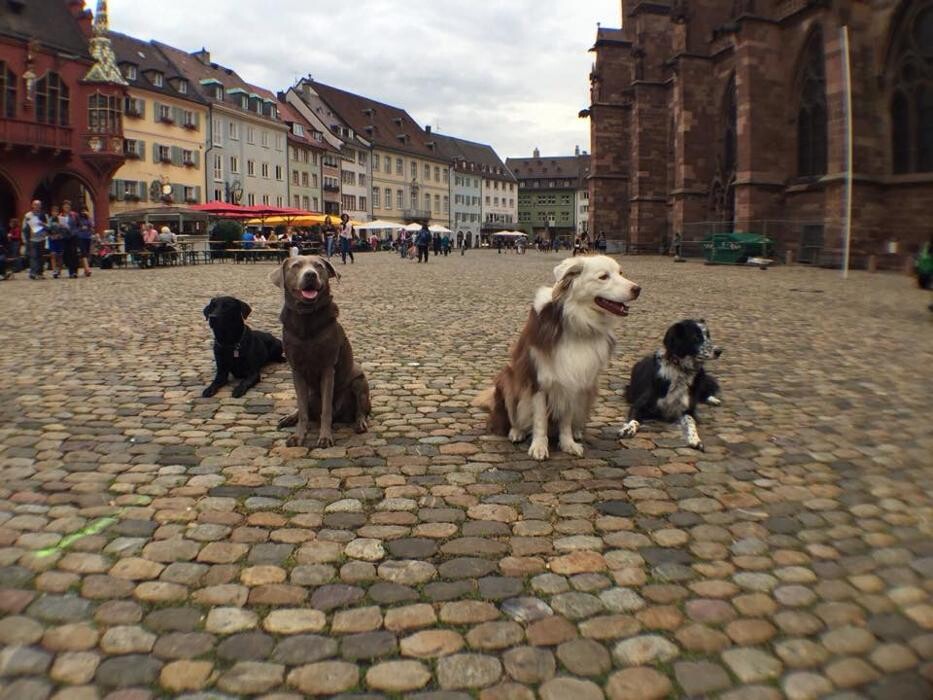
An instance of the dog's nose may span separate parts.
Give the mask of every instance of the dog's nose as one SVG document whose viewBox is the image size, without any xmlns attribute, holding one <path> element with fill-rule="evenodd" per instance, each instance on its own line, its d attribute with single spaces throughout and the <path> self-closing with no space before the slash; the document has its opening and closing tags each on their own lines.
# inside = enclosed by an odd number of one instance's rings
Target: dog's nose
<svg viewBox="0 0 933 700">
<path fill-rule="evenodd" d="M 641 288 L 639 285 L 633 285 L 631 291 L 632 296 L 633 300 L 638 298 L 640 294 Z"/>
<path fill-rule="evenodd" d="M 714 350 L 714 357 L 718 358 L 719 357 L 720 357 L 724 349 L 717 347 Z"/>
</svg>

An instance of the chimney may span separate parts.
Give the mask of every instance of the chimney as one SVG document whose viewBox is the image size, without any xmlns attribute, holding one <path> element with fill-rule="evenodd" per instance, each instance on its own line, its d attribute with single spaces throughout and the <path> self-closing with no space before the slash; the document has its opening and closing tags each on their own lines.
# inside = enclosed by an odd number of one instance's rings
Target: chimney
<svg viewBox="0 0 933 700">
<path fill-rule="evenodd" d="M 210 52 L 206 50 L 203 46 L 200 51 L 193 52 L 192 55 L 194 57 L 205 65 L 210 65 L 211 61 L 211 57 Z"/>
<path fill-rule="evenodd" d="M 540 158 L 540 152 L 538 148 L 536 147 L 533 151 L 533 157 L 537 159 Z"/>
<path fill-rule="evenodd" d="M 575 147 L 575 156 L 580 156 L 580 154 L 581 154 L 579 145 L 578 145 L 576 146 Z"/>
<path fill-rule="evenodd" d="M 426 134 L 430 135 L 432 132 L 432 128 L 430 125 L 426 125 L 425 128 L 425 130 Z"/>
</svg>

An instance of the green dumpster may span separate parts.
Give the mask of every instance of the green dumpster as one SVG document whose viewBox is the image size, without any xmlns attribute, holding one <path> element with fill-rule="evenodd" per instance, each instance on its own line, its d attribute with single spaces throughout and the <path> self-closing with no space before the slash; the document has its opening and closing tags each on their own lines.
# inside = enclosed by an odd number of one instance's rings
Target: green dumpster
<svg viewBox="0 0 933 700">
<path fill-rule="evenodd" d="M 756 257 L 769 258 L 773 256 L 773 241 L 769 238 L 760 234 L 737 232 L 711 234 L 703 241 L 705 261 L 710 264 L 744 264 L 751 258 Z"/>
</svg>

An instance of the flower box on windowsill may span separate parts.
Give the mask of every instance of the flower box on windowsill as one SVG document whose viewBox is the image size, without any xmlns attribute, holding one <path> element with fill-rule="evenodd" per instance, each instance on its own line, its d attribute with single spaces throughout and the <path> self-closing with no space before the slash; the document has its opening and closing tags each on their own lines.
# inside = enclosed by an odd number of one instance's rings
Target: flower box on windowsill
<svg viewBox="0 0 933 700">
<path fill-rule="evenodd" d="M 126 151 L 124 156 L 128 159 L 140 159 L 141 157 L 142 156 L 138 153 L 134 151 Z"/>
<path fill-rule="evenodd" d="M 198 129 L 198 127 L 195 123 L 187 122 L 182 125 L 184 129 L 194 131 Z"/>
<path fill-rule="evenodd" d="M 192 160 L 184 160 L 182 164 L 186 167 L 196 167 L 196 163 Z"/>
<path fill-rule="evenodd" d="M 141 118 L 142 114 L 141 111 L 135 108 L 125 108 L 124 115 L 131 118 Z"/>
<path fill-rule="evenodd" d="M 188 204 L 198 204 L 199 202 L 197 198 L 193 197 L 189 197 L 184 201 Z"/>
<path fill-rule="evenodd" d="M 167 124 L 174 124 L 174 120 L 170 116 L 160 115 L 158 119 L 159 122 Z"/>
<path fill-rule="evenodd" d="M 133 194 L 125 194 L 124 196 L 124 200 L 126 201 L 135 202 L 139 202 L 141 198 L 137 195 Z"/>
<path fill-rule="evenodd" d="M 172 159 L 171 156 L 160 156 L 159 158 L 159 162 L 168 164 L 172 163 Z"/>
</svg>

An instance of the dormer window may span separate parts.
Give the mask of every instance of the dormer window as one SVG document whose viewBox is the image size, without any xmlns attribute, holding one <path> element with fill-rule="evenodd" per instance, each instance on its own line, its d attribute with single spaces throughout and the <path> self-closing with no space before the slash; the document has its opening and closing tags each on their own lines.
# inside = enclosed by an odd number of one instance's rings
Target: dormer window
<svg viewBox="0 0 933 700">
<path fill-rule="evenodd" d="M 224 99 L 224 86 L 217 84 L 219 85 L 215 85 L 214 91 L 214 95 L 215 99 L 222 100 Z"/>
<path fill-rule="evenodd" d="M 123 72 L 124 78 L 128 81 L 135 81 L 137 78 L 137 66 L 130 64 L 125 64 L 123 67 Z"/>
<path fill-rule="evenodd" d="M 292 133 L 296 136 L 300 137 L 304 137 L 304 130 L 302 125 L 293 122 L 292 127 Z"/>
<path fill-rule="evenodd" d="M 152 74 L 152 82 L 153 86 L 160 88 L 164 86 L 164 75 L 160 72 L 154 71 Z"/>
<path fill-rule="evenodd" d="M 186 80 L 180 80 L 177 85 L 177 89 L 180 94 L 188 94 L 188 84 Z"/>
<path fill-rule="evenodd" d="M 403 123 L 403 119 L 401 117 L 397 117 L 393 119 L 393 121 L 397 126 L 401 127 Z"/>
<path fill-rule="evenodd" d="M 375 110 L 372 108 L 366 108 L 362 110 L 362 113 L 366 116 L 372 117 L 375 113 Z"/>
</svg>

